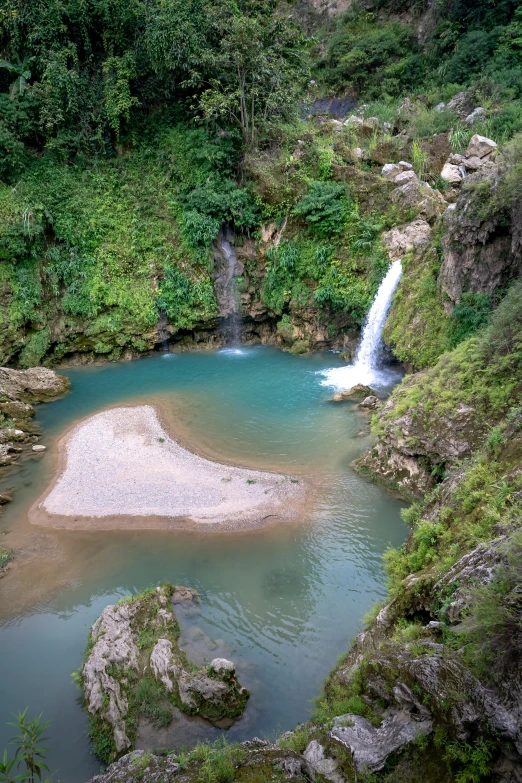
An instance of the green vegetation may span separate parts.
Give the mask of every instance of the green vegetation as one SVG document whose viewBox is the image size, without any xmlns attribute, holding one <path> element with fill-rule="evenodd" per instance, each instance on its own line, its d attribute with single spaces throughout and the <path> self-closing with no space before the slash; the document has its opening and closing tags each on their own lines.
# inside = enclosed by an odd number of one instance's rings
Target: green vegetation
<svg viewBox="0 0 522 783">
<path fill-rule="evenodd" d="M 48 739 L 44 736 L 49 727 L 49 721 L 42 721 L 42 713 L 30 721 L 27 716 L 28 708 L 15 715 L 15 722 L 8 723 L 19 732 L 10 741 L 15 747 L 14 757 L 10 760 L 6 749 L 0 762 L 0 783 L 13 783 L 18 782 L 35 783 L 42 780 L 44 776 L 49 770 L 45 760 L 49 749 L 40 744 Z M 46 777 L 46 783 L 51 779 Z"/>
<path fill-rule="evenodd" d="M 324 34 L 326 44 L 324 56 L 320 57 L 316 67 L 316 76 L 330 87 L 341 91 L 349 86 L 363 97 L 387 102 L 411 92 L 428 94 L 432 107 L 439 101 L 444 101 L 459 90 L 473 85 L 482 95 L 481 105 L 521 99 L 522 95 L 522 67 L 520 63 L 520 31 L 522 27 L 522 14 L 517 2 L 510 0 L 494 6 L 487 0 L 475 4 L 443 2 L 438 4 L 429 28 L 427 40 L 421 43 L 415 34 L 413 25 L 386 16 L 384 12 L 411 11 L 411 5 L 393 0 L 381 0 L 378 4 L 381 14 L 370 13 L 356 6 L 338 18 L 333 34 Z M 509 108 L 510 117 L 518 116 L 510 133 L 522 129 L 522 112 Z M 417 14 L 427 10 L 427 3 L 421 2 L 414 7 Z M 500 122 L 507 127 L 510 123 L 506 116 Z M 449 130 L 450 126 L 433 131 Z"/>
<path fill-rule="evenodd" d="M 492 581 L 488 585 L 476 587 L 471 591 L 472 599 L 469 610 L 460 627 L 449 631 L 452 643 L 463 650 L 467 665 L 482 678 L 494 684 L 501 684 L 504 672 L 518 663 L 522 648 L 522 608 L 519 598 L 521 579 L 522 547 L 522 534 L 517 530 L 501 548 L 501 552 L 505 559 L 499 566 Z"/>
<path fill-rule="evenodd" d="M 8 550 L 0 545 L 0 573 L 3 571 L 13 558 L 13 550 Z"/>
</svg>

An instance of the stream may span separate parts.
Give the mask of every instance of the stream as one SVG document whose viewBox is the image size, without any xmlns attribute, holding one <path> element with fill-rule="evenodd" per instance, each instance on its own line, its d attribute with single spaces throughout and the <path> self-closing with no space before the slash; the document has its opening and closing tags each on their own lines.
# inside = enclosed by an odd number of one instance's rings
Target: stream
<svg viewBox="0 0 522 783">
<path fill-rule="evenodd" d="M 31 716 L 42 711 L 51 724 L 46 745 L 50 747 L 49 765 L 55 779 L 67 783 L 84 783 L 101 768 L 90 752 L 86 719 L 70 672 L 80 668 L 90 626 L 106 605 L 164 579 L 201 591 L 201 613 L 180 616 L 183 646 L 194 660 L 222 655 L 236 661 L 240 681 L 251 690 L 251 697 L 245 715 L 226 733 L 230 742 L 258 736 L 271 737 L 306 720 L 325 677 L 361 627 L 363 614 L 386 593 L 381 557 L 388 545 L 400 545 L 407 533 L 400 518 L 401 500 L 355 473 L 349 463 L 371 444 L 369 435 L 360 435 L 368 419 L 353 404 L 329 404 L 333 390 L 324 385 L 326 372 L 346 367 L 335 353 L 319 353 L 296 357 L 271 347 L 253 348 L 152 356 L 131 362 L 66 370 L 72 381 L 72 392 L 62 400 L 38 407 L 37 422 L 44 427 L 45 458 L 24 463 L 20 470 L 3 481 L 0 488 L 17 487 L 15 497 L 0 520 L 0 543 L 21 550 L 8 576 L 0 581 L 0 648 L 2 657 L 0 751 L 14 732 L 5 725 L 12 713 L 28 706 Z M 53 530 L 29 525 L 26 512 L 55 474 L 55 441 L 77 420 L 107 407 L 132 401 L 161 406 L 173 436 L 203 455 L 249 467 L 286 471 L 314 481 L 315 493 L 306 515 L 296 522 L 238 533 L 171 531 L 79 531 Z M 196 722 L 185 743 L 218 736 L 218 731 Z M 388 389 L 398 378 L 390 375 Z"/>
</svg>

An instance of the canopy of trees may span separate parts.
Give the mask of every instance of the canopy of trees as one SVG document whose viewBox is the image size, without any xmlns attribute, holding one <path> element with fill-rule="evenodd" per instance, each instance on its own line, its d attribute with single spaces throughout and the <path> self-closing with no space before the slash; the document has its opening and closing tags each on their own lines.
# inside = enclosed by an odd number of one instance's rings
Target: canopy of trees
<svg viewBox="0 0 522 783">
<path fill-rule="evenodd" d="M 305 40 L 297 27 L 278 13 L 274 0 L 0 0 L 0 176 L 13 178 L 24 165 L 24 158 L 34 150 L 52 149 L 65 158 L 80 154 L 92 155 L 112 150 L 114 143 L 133 139 L 144 117 L 164 112 L 184 118 L 188 116 L 238 127 L 246 144 L 255 142 L 258 128 L 282 117 L 293 104 L 306 76 Z"/>
</svg>

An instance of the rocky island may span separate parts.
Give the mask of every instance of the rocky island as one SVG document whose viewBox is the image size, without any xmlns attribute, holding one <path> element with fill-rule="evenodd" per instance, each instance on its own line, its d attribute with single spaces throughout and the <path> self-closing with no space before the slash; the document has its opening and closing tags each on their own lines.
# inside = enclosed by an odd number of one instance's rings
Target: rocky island
<svg viewBox="0 0 522 783">
<path fill-rule="evenodd" d="M 90 720 L 90 733 L 95 751 L 102 761 L 109 761 L 131 748 L 140 729 L 140 720 L 150 719 L 160 727 L 171 723 L 175 709 L 219 723 L 225 719 L 232 721 L 242 714 L 249 696 L 249 692 L 238 683 L 233 662 L 222 658 L 213 659 L 204 669 L 191 665 L 178 645 L 180 630 L 174 610 L 175 604 L 199 601 L 197 592 L 167 584 L 121 601 L 118 605 L 107 607 L 92 627 L 84 664 L 77 678 L 83 688 L 85 704 Z"/>
</svg>

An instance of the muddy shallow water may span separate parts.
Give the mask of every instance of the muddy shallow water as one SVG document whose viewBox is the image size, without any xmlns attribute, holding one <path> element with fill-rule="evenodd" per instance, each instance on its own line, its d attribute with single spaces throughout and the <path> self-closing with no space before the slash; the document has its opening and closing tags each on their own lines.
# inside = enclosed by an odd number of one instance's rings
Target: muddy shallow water
<svg viewBox="0 0 522 783">
<path fill-rule="evenodd" d="M 108 603 L 164 579 L 202 591 L 201 612 L 180 617 L 183 645 L 197 663 L 217 654 L 235 659 L 241 681 L 253 693 L 244 717 L 227 732 L 230 740 L 273 735 L 305 719 L 324 678 L 360 626 L 363 613 L 385 592 L 381 556 L 388 544 L 398 545 L 407 533 L 400 519 L 401 503 L 392 494 L 358 476 L 348 465 L 371 441 L 359 434 L 367 419 L 353 406 L 326 403 L 332 392 L 321 384 L 321 371 L 342 364 L 332 352 L 295 358 L 271 348 L 251 348 L 240 352 L 213 352 L 151 357 L 129 363 L 71 370 L 72 392 L 65 399 L 39 407 L 37 420 L 46 429 L 42 441 L 49 449 L 43 458 L 26 463 L 0 485 L 19 487 L 0 522 L 0 543 L 20 551 L 14 565 L 0 584 L 0 651 L 3 669 L 0 684 L 0 750 L 13 732 L 5 724 L 13 711 L 29 706 L 31 714 L 41 712 L 52 721 L 48 744 L 52 749 L 50 768 L 61 783 L 85 783 L 101 766 L 90 754 L 85 717 L 69 674 L 80 666 L 90 624 Z M 295 522 L 239 533 L 192 532 L 183 530 L 103 531 L 54 530 L 29 525 L 26 511 L 51 481 L 56 468 L 55 442 L 75 421 L 112 405 L 141 402 L 159 406 L 182 443 L 209 457 L 249 467 L 299 474 L 313 479 L 318 491 L 306 514 Z M 217 733 L 215 729 L 179 721 L 153 744 L 186 743 Z M 153 741 L 145 731 L 141 744 Z"/>
</svg>

